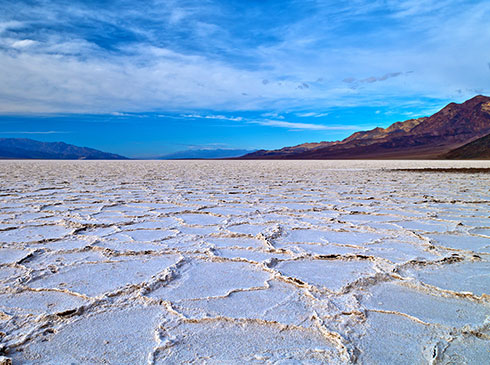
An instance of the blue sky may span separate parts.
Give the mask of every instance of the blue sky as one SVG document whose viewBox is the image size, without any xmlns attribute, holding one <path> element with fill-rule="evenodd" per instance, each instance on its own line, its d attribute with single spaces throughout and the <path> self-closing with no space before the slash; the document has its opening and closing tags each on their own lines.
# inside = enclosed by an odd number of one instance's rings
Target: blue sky
<svg viewBox="0 0 490 365">
<path fill-rule="evenodd" d="M 388 126 L 392 122 L 432 114 L 450 101 L 461 102 L 477 94 L 490 94 L 490 2 L 441 0 L 374 1 L 250 0 L 112 1 L 108 0 L 88 1 L 0 1 L 0 137 L 23 137 L 49 141 L 61 140 L 132 156 L 153 156 L 190 148 L 275 148 L 307 142 L 342 139 L 357 130 Z"/>
</svg>

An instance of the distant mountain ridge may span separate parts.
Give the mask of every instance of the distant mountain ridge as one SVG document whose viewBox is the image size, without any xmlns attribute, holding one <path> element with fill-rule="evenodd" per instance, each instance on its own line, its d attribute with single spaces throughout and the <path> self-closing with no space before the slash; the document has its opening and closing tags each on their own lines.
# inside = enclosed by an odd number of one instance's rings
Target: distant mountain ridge
<svg viewBox="0 0 490 365">
<path fill-rule="evenodd" d="M 122 160 L 128 158 L 116 154 L 104 152 L 94 149 L 86 147 L 80 147 L 62 142 L 42 142 L 30 139 L 18 138 L 0 138 L 0 159 L 60 159 L 79 160 L 83 159 L 92 160 Z"/>
<path fill-rule="evenodd" d="M 243 159 L 432 159 L 457 158 L 457 154 L 450 154 L 449 152 L 490 134 L 490 97 L 479 95 L 461 104 L 451 103 L 430 117 L 424 117 L 395 123 L 387 128 L 374 128 L 373 130 L 357 132 L 342 141 L 331 142 L 309 143 L 277 150 L 262 150 L 239 157 Z M 485 142 L 479 147 L 485 149 Z"/>
<path fill-rule="evenodd" d="M 254 152 L 250 150 L 236 149 L 190 149 L 192 150 L 181 151 L 159 157 L 158 159 L 166 160 L 179 159 L 212 159 L 229 158 L 238 157 L 248 153 Z"/>
</svg>

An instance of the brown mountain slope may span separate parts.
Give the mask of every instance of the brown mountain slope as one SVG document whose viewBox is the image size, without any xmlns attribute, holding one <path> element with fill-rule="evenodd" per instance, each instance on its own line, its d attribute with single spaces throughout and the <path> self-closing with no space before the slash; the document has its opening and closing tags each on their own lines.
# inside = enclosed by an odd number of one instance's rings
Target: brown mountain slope
<svg viewBox="0 0 490 365">
<path fill-rule="evenodd" d="M 397 122 L 386 128 L 385 129 L 377 127 L 372 130 L 368 131 L 363 131 L 354 133 L 349 137 L 343 140 L 342 143 L 347 143 L 352 141 L 356 141 L 358 142 L 362 141 L 365 143 L 370 144 L 376 141 L 385 140 L 386 138 L 399 136 L 411 131 L 411 130 L 424 121 L 428 117 L 423 117 L 421 118 L 408 120 L 403 122 Z"/>
<path fill-rule="evenodd" d="M 305 149 L 297 148 L 303 145 L 270 151 L 263 150 L 240 157 L 244 159 L 382 159 L 417 159 L 438 158 L 452 150 L 490 133 L 490 97 L 479 95 L 461 104 L 451 103 L 432 116 L 395 123 L 386 129 L 376 128 L 370 131 L 357 132 L 340 142 L 323 142 L 311 148 Z"/>
<path fill-rule="evenodd" d="M 326 147 L 341 143 L 339 140 L 335 142 L 327 142 L 309 143 L 305 143 L 298 145 L 290 147 L 286 147 L 276 150 L 260 150 L 244 156 L 254 155 L 252 156 L 259 156 L 259 158 L 263 158 L 267 159 L 270 158 L 274 159 L 277 155 L 281 158 L 288 156 L 294 156 L 300 153 L 309 151 L 324 147 Z"/>
<path fill-rule="evenodd" d="M 485 136 L 458 148 L 451 151 L 442 157 L 449 159 L 490 159 L 490 134 Z"/>
</svg>

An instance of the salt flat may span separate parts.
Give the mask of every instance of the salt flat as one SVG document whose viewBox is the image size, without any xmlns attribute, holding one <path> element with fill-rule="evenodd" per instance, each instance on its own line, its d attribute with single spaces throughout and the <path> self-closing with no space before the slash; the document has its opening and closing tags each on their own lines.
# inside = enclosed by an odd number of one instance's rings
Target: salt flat
<svg viewBox="0 0 490 365">
<path fill-rule="evenodd" d="M 120 364 L 207 363 L 250 363 L 481 364 L 490 360 L 490 174 L 483 172 L 462 173 L 397 170 L 411 168 L 490 167 L 489 161 L 95 161 L 0 161 L 0 353 L 21 364 L 102 363 Z"/>
</svg>

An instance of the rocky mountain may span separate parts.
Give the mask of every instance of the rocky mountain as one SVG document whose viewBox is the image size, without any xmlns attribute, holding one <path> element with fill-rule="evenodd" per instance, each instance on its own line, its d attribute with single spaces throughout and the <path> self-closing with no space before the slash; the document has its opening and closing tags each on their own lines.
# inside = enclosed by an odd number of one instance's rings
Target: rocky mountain
<svg viewBox="0 0 490 365">
<path fill-rule="evenodd" d="M 449 152 L 486 135 L 490 133 L 490 97 L 479 95 L 461 104 L 451 103 L 438 112 L 431 116 L 394 123 L 386 129 L 378 128 L 368 131 L 357 132 L 342 141 L 307 144 L 270 151 L 262 150 L 240 157 L 244 159 L 427 159 L 450 158 Z"/>
<path fill-rule="evenodd" d="M 444 157 L 448 159 L 490 159 L 490 134 L 485 136 L 467 144 L 461 147 L 455 149 L 446 154 Z"/>
<path fill-rule="evenodd" d="M 365 143 L 366 145 L 370 144 L 375 141 L 380 141 L 384 140 L 388 138 L 393 138 L 398 136 L 402 136 L 409 132 L 418 125 L 427 119 L 427 117 L 423 117 L 421 118 L 408 120 L 403 122 L 397 122 L 385 129 L 377 127 L 369 131 L 365 131 L 357 132 L 353 134 L 341 142 L 347 143 L 352 141 L 356 141 L 359 145 Z"/>
<path fill-rule="evenodd" d="M 80 147 L 62 142 L 42 142 L 30 139 L 12 138 L 2 138 L 0 141 L 0 159 L 69 159 L 78 160 L 82 159 L 97 160 L 119 160 L 128 158 L 119 155 L 100 151 L 95 149 L 84 147 Z"/>
</svg>

